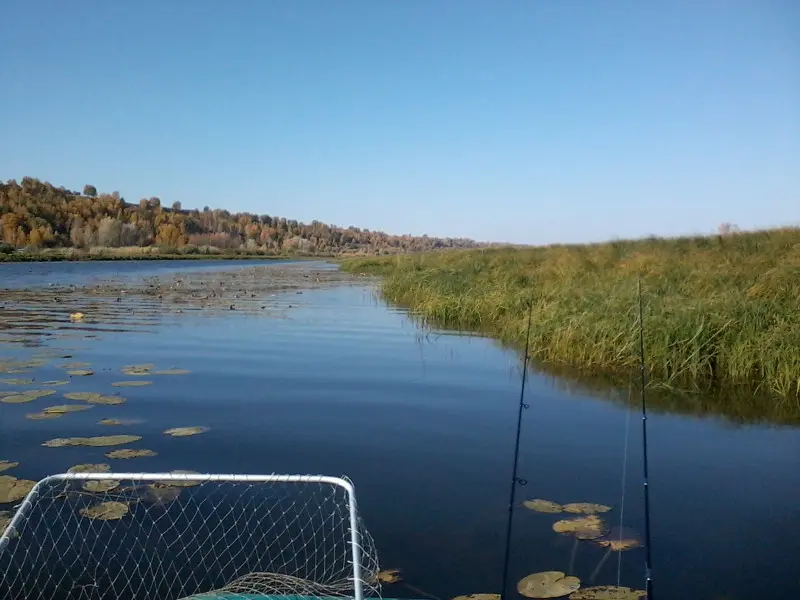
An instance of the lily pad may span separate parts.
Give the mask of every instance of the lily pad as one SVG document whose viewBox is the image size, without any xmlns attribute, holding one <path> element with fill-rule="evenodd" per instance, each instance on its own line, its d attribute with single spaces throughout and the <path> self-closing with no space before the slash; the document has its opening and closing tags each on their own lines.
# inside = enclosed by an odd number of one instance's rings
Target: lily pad
<svg viewBox="0 0 800 600">
<path fill-rule="evenodd" d="M 13 378 L 7 378 L 3 379 L 0 379 L 0 383 L 11 385 L 28 385 L 33 383 L 33 379 Z"/>
<path fill-rule="evenodd" d="M 14 462 L 6 460 L 0 460 L 0 472 L 13 468 L 19 465 L 19 462 Z"/>
<path fill-rule="evenodd" d="M 167 480 L 163 481 L 158 481 L 153 483 L 150 487 L 160 488 L 167 487 L 193 487 L 201 485 L 202 481 L 184 480 Z M 192 474 L 196 475 L 200 473 L 194 471 L 182 470 L 174 470 L 169 473 L 176 474 Z"/>
<path fill-rule="evenodd" d="M 90 376 L 94 374 L 94 372 L 90 370 L 82 369 L 75 369 L 77 370 L 73 370 L 67 371 L 68 375 L 75 376 Z"/>
<path fill-rule="evenodd" d="M 604 513 L 610 511 L 612 507 L 605 505 L 590 503 L 568 503 L 563 506 L 564 511 L 567 512 L 577 514 L 591 514 Z"/>
<path fill-rule="evenodd" d="M 41 383 L 41 385 L 50 386 L 60 386 L 65 385 L 69 383 L 69 380 L 52 380 L 50 381 L 46 381 Z"/>
<path fill-rule="evenodd" d="M 559 504 L 551 501 L 539 499 L 534 499 L 532 500 L 523 501 L 523 505 L 527 508 L 534 511 L 542 513 L 551 513 L 553 514 L 563 512 L 563 507 Z"/>
<path fill-rule="evenodd" d="M 190 373 L 190 371 L 185 369 L 168 369 L 164 370 L 153 371 L 153 375 L 185 375 Z"/>
<path fill-rule="evenodd" d="M 70 412 L 77 412 L 87 410 L 94 407 L 90 405 L 59 405 L 45 408 L 42 412 L 46 414 L 64 414 Z"/>
<path fill-rule="evenodd" d="M 80 464 L 69 468 L 67 472 L 70 473 L 105 473 L 110 471 L 110 465 L 104 463 L 94 464 L 88 463 L 90 464 Z"/>
<path fill-rule="evenodd" d="M 127 504 L 121 502 L 111 501 L 99 504 L 86 508 L 80 509 L 79 513 L 83 516 L 91 519 L 100 520 L 117 520 L 122 518 L 129 513 L 129 508 Z"/>
<path fill-rule="evenodd" d="M 163 432 L 165 435 L 169 435 L 175 437 L 182 437 L 195 435 L 207 432 L 211 428 L 202 426 L 195 426 L 191 427 L 180 427 L 168 429 Z"/>
<path fill-rule="evenodd" d="M 113 395 L 108 396 L 93 392 L 77 392 L 64 394 L 65 398 L 72 400 L 84 401 L 90 404 L 117 405 L 126 402 L 126 399 L 122 397 Z"/>
<path fill-rule="evenodd" d="M 134 376 L 145 376 L 151 374 L 151 372 L 156 366 L 152 364 L 143 364 L 141 365 L 130 365 L 122 368 L 122 373 L 127 375 Z"/>
<path fill-rule="evenodd" d="M 85 314 L 80 312 L 74 312 L 76 313 L 71 313 L 69 317 L 72 322 L 76 322 L 83 321 L 85 317 Z"/>
<path fill-rule="evenodd" d="M 501 596 L 500 594 L 480 593 L 476 593 L 478 594 L 473 594 L 458 596 L 451 600 L 500 600 Z"/>
<path fill-rule="evenodd" d="M 120 486 L 120 482 L 115 480 L 89 480 L 82 485 L 82 489 L 95 493 L 105 493 L 116 489 Z"/>
<path fill-rule="evenodd" d="M 153 383 L 152 381 L 139 380 L 135 381 L 121 381 L 110 384 L 115 387 L 139 387 L 151 385 Z"/>
<path fill-rule="evenodd" d="M 595 540 L 598 545 L 608 548 L 611 551 L 619 552 L 626 551 L 641 547 L 642 543 L 641 536 L 634 530 L 628 527 L 622 527 L 614 526 L 601 538 Z"/>
<path fill-rule="evenodd" d="M 8 511 L 0 511 L 0 536 L 10 524 L 13 517 L 12 513 Z M 12 540 L 17 535 L 15 531 L 11 536 Z"/>
<path fill-rule="evenodd" d="M 634 590 L 627 587 L 617 586 L 591 586 L 579 590 L 570 594 L 569 600 L 639 600 L 646 597 L 646 591 L 642 590 Z"/>
<path fill-rule="evenodd" d="M 126 444 L 141 440 L 141 436 L 133 435 L 113 435 L 109 436 L 85 437 L 61 438 L 57 438 L 44 442 L 41 446 L 50 447 L 87 446 L 97 447 L 120 445 Z"/>
<path fill-rule="evenodd" d="M 12 476 L 0 475 L 0 504 L 16 502 L 24 498 L 36 484 L 34 481 L 18 479 Z"/>
<path fill-rule="evenodd" d="M 377 578 L 378 582 L 385 584 L 392 584 L 400 582 L 401 580 L 400 570 L 396 569 L 390 569 L 388 570 L 382 570 L 377 573 Z"/>
<path fill-rule="evenodd" d="M 580 581 L 577 577 L 567 576 L 563 572 L 557 571 L 547 571 L 532 574 L 522 579 L 517 585 L 517 589 L 520 594 L 527 597 L 539 599 L 546 598 L 554 598 L 564 596 L 576 591 L 580 588 Z"/>
<path fill-rule="evenodd" d="M 89 367 L 92 363 L 84 362 L 72 362 L 66 363 L 59 365 L 62 369 L 81 369 Z"/>
<path fill-rule="evenodd" d="M 7 403 L 15 403 L 13 404 L 25 403 L 33 401 L 41 397 L 49 396 L 55 394 L 55 390 L 26 390 L 26 391 L 13 395 L 6 396 L 0 399 L 0 402 Z"/>
<path fill-rule="evenodd" d="M 105 454 L 106 458 L 115 459 L 131 459 L 139 457 L 150 457 L 157 456 L 157 452 L 147 449 L 119 449 L 117 450 L 110 451 Z"/>
<path fill-rule="evenodd" d="M 161 486 L 153 485 L 147 487 L 141 497 L 142 502 L 158 507 L 162 507 L 174 501 L 180 496 L 181 490 L 174 486 Z"/>
<path fill-rule="evenodd" d="M 51 413 L 40 412 L 36 413 L 29 413 L 25 415 L 25 418 L 29 420 L 45 420 L 59 418 L 64 414 L 62 413 Z"/>
<path fill-rule="evenodd" d="M 98 421 L 98 424 L 102 425 L 111 426 L 122 425 L 122 421 L 118 419 L 105 418 Z"/>
<path fill-rule="evenodd" d="M 64 393 L 64 397 L 71 400 L 84 401 L 89 402 L 93 398 L 100 397 L 101 394 L 94 392 L 72 392 L 68 393 Z"/>
<path fill-rule="evenodd" d="M 580 540 L 590 540 L 602 537 L 606 531 L 606 527 L 603 521 L 595 515 L 588 515 L 588 516 L 562 520 L 555 522 L 552 527 L 555 532 L 559 533 L 572 535 Z"/>
</svg>

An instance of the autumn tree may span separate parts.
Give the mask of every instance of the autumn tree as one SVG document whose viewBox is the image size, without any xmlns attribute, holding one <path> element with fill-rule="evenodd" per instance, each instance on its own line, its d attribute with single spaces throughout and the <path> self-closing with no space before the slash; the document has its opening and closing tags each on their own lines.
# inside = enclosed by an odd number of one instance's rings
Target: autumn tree
<svg viewBox="0 0 800 600">
<path fill-rule="evenodd" d="M 86 184 L 83 189 L 83 195 L 91 198 L 95 198 L 97 195 L 97 190 L 95 186 L 88 184 Z"/>
</svg>

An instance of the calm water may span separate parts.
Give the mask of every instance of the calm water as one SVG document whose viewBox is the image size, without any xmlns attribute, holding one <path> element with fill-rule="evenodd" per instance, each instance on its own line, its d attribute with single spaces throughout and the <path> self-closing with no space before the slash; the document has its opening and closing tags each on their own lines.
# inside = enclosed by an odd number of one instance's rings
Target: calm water
<svg viewBox="0 0 800 600">
<path fill-rule="evenodd" d="M 0 404 L 0 457 L 22 463 L 9 474 L 34 480 L 83 462 L 106 462 L 103 448 L 43 448 L 41 442 L 56 437 L 124 433 L 95 424 L 102 417 L 145 420 L 123 431 L 145 437 L 137 446 L 158 450 L 159 456 L 115 463 L 116 470 L 166 471 L 174 469 L 245 473 L 298 472 L 349 476 L 355 483 L 363 517 L 376 543 L 382 568 L 400 568 L 409 584 L 444 600 L 460 594 L 500 591 L 501 564 L 520 379 L 518 358 L 488 339 L 420 330 L 407 315 L 380 302 L 369 285 L 352 285 L 270 298 L 273 305 L 286 309 L 266 316 L 236 313 L 163 315 L 132 332 L 105 331 L 94 337 L 49 340 L 50 347 L 74 347 L 71 360 L 91 362 L 94 376 L 73 379 L 54 396 L 25 404 Z M 763 426 L 734 426 L 724 420 L 657 413 L 649 421 L 654 581 L 659 598 L 796 599 L 800 584 L 800 429 Z M 641 485 L 641 422 L 637 414 L 601 399 L 566 393 L 549 377 L 532 375 L 527 390 L 519 474 L 529 482 L 519 489 L 518 499 L 543 498 L 565 503 L 583 501 L 613 505 L 608 520 L 643 532 Z M 535 571 L 569 569 L 573 542 L 552 532 L 554 517 L 519 508 L 515 514 L 510 582 Z M 121 272 L 133 278 L 183 266 L 174 262 L 164 266 L 140 263 L 45 265 L 0 265 L 0 288 L 43 283 L 44 271 L 60 277 L 59 282 L 80 284 Z M 26 421 L 24 414 L 52 405 L 66 391 L 120 392 L 130 400 L 121 406 L 102 406 L 54 420 Z M 124 378 L 118 369 L 134 362 L 189 369 L 191 375 L 156 378 L 153 386 L 118 390 L 109 384 Z M 640 549 L 622 554 L 621 584 L 642 588 L 644 551 Z M 586 583 L 605 551 L 582 541 L 575 556 L 574 570 Z M 209 433 L 177 440 L 160 434 L 165 428 L 185 425 L 208 425 Z M 600 571 L 595 584 L 617 583 L 617 555 L 612 555 Z M 0 345 L 0 355 L 23 358 L 41 351 L 16 344 Z M 34 373 L 38 380 L 65 378 L 55 359 Z M 416 597 L 421 595 L 402 586 L 385 586 L 385 597 Z M 221 269 L 227 265 L 192 263 L 190 269 Z"/>
</svg>

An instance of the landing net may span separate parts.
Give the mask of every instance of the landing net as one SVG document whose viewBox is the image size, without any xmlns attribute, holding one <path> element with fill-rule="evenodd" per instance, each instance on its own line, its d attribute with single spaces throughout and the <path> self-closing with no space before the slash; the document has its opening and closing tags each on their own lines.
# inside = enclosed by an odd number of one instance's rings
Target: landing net
<svg viewBox="0 0 800 600">
<path fill-rule="evenodd" d="M 351 482 L 334 477 L 295 475 L 228 475 L 113 473 L 78 473 L 57 475 L 42 479 L 19 506 L 6 531 L 0 535 L 0 599 L 85 600 L 177 600 L 246 599 L 270 597 L 349 598 L 380 597 L 377 561 L 373 543 L 358 514 Z"/>
</svg>

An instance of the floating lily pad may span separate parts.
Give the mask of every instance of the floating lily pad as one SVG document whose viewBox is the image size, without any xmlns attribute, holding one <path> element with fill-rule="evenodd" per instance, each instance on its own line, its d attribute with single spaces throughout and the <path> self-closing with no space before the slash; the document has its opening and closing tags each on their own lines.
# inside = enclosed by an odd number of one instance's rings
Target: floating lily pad
<svg viewBox="0 0 800 600">
<path fill-rule="evenodd" d="M 182 437 L 195 435 L 207 432 L 211 428 L 202 426 L 195 426 L 193 427 L 182 427 L 172 428 L 167 430 L 163 432 L 165 435 L 169 435 L 175 437 Z"/>
<path fill-rule="evenodd" d="M 382 570 L 377 573 L 377 578 L 378 582 L 386 584 L 392 584 L 400 582 L 401 580 L 400 570 L 396 569 L 390 569 L 388 570 Z"/>
<path fill-rule="evenodd" d="M 86 410 L 93 408 L 93 406 L 87 405 L 58 405 L 54 406 L 45 408 L 42 412 L 46 414 L 64 414 L 70 412 L 78 412 Z"/>
<path fill-rule="evenodd" d="M 639 540 L 629 538 L 629 539 L 621 539 L 602 540 L 598 541 L 599 545 L 606 547 L 612 551 L 619 552 L 631 550 L 642 546 Z"/>
<path fill-rule="evenodd" d="M 104 463 L 94 464 L 88 463 L 90 464 L 80 464 L 69 468 L 67 472 L 70 473 L 105 473 L 110 471 L 110 465 Z"/>
<path fill-rule="evenodd" d="M 109 436 L 85 437 L 61 438 L 57 438 L 44 442 L 41 446 L 50 447 L 87 446 L 97 447 L 120 445 L 130 443 L 141 440 L 141 436 L 133 435 L 113 435 Z"/>
<path fill-rule="evenodd" d="M 26 390 L 26 391 L 13 395 L 6 396 L 0 399 L 0 402 L 7 403 L 25 403 L 33 401 L 41 397 L 49 396 L 55 394 L 55 390 Z"/>
<path fill-rule="evenodd" d="M 151 372 L 156 366 L 152 364 L 143 364 L 141 365 L 130 365 L 122 368 L 122 373 L 132 376 L 145 376 L 151 374 Z"/>
<path fill-rule="evenodd" d="M 7 378 L 3 379 L 0 379 L 0 383 L 11 385 L 28 385 L 33 383 L 33 379 L 13 378 Z"/>
<path fill-rule="evenodd" d="M 110 384 L 115 387 L 139 387 L 151 385 L 153 383 L 152 381 L 139 380 L 135 381 L 121 381 Z"/>
<path fill-rule="evenodd" d="M 24 498 L 36 484 L 34 481 L 18 479 L 12 476 L 0 475 L 0 504 L 15 502 Z"/>
<path fill-rule="evenodd" d="M 19 465 L 19 462 L 14 462 L 6 460 L 0 460 L 0 472 L 13 468 Z"/>
<path fill-rule="evenodd" d="M 52 380 L 50 381 L 46 381 L 41 383 L 41 385 L 50 386 L 60 386 L 65 385 L 69 383 L 69 380 Z"/>
<path fill-rule="evenodd" d="M 71 362 L 69 363 L 65 363 L 58 366 L 64 369 L 81 369 L 89 367 L 92 363 L 84 362 Z"/>
<path fill-rule="evenodd" d="M 642 543 L 641 537 L 638 532 L 628 527 L 622 527 L 614 526 L 601 538 L 595 540 L 598 545 L 608 548 L 611 551 L 619 552 L 631 550 L 640 547 Z"/>
<path fill-rule="evenodd" d="M 568 503 L 563 506 L 564 511 L 567 512 L 577 514 L 591 514 L 604 513 L 610 511 L 612 507 L 605 505 L 590 503 Z"/>
<path fill-rule="evenodd" d="M 185 375 L 190 373 L 190 371 L 185 369 L 168 369 L 164 370 L 153 371 L 153 375 Z"/>
<path fill-rule="evenodd" d="M 105 418 L 98 421 L 98 424 L 102 425 L 111 426 L 122 425 L 122 421 L 118 419 Z"/>
<path fill-rule="evenodd" d="M 82 369 L 75 369 L 77 370 L 73 370 L 67 371 L 68 375 L 75 376 L 90 376 L 94 374 L 94 372 L 90 370 Z"/>
<path fill-rule="evenodd" d="M 29 420 L 45 420 L 59 418 L 64 414 L 62 413 L 51 413 L 40 412 L 36 413 L 29 413 L 25 415 L 25 418 Z"/>
<path fill-rule="evenodd" d="M 627 587 L 615 586 L 591 586 L 579 590 L 570 594 L 569 600 L 639 600 L 646 597 L 646 591 L 642 590 L 633 590 Z"/>
<path fill-rule="evenodd" d="M 4 534 L 3 533 L 10 524 L 13 517 L 12 513 L 8 511 L 0 511 L 0 535 Z M 18 535 L 14 532 L 11 536 L 12 539 Z"/>
<path fill-rule="evenodd" d="M 184 480 L 167 480 L 163 481 L 158 481 L 153 483 L 150 487 L 158 488 L 169 487 L 192 487 L 201 485 L 202 481 Z M 174 470 L 169 473 L 176 474 L 188 474 L 197 475 L 200 474 L 194 471 L 182 470 Z"/>
<path fill-rule="evenodd" d="M 478 594 L 473 594 L 458 596 L 451 600 L 500 600 L 501 596 L 500 594 L 480 593 L 476 593 Z"/>
<path fill-rule="evenodd" d="M 95 493 L 105 493 L 116 489 L 120 486 L 120 482 L 115 480 L 89 480 L 82 485 L 82 489 Z"/>
<path fill-rule="evenodd" d="M 113 395 L 108 396 L 93 392 L 76 392 L 64 394 L 64 397 L 71 400 L 84 401 L 90 404 L 117 405 L 126 402 L 126 399 L 122 397 Z"/>
<path fill-rule="evenodd" d="M 122 518 L 129 513 L 129 508 L 127 504 L 121 502 L 111 501 L 89 507 L 80 509 L 80 514 L 85 517 L 97 520 L 117 520 Z"/>
<path fill-rule="evenodd" d="M 76 313 L 71 313 L 69 317 L 72 322 L 79 322 L 84 320 L 85 316 L 85 314 L 80 312 L 74 312 Z"/>
<path fill-rule="evenodd" d="M 147 449 L 118 449 L 106 453 L 105 456 L 112 459 L 131 459 L 139 457 L 150 457 L 157 456 L 157 452 Z"/>
<path fill-rule="evenodd" d="M 539 499 L 535 499 L 531 500 L 523 501 L 523 505 L 527 508 L 534 511 L 542 513 L 559 513 L 563 511 L 563 507 L 559 504 L 551 501 Z"/>
<path fill-rule="evenodd" d="M 518 592 L 522 595 L 531 598 L 541 599 L 546 598 L 554 598 L 564 596 L 576 591 L 580 588 L 580 581 L 577 577 L 567 576 L 563 572 L 557 571 L 547 571 L 532 574 L 522 579 L 517 586 Z"/>
<path fill-rule="evenodd" d="M 174 501 L 180 496 L 181 490 L 177 487 L 173 486 L 151 485 L 146 488 L 140 499 L 144 502 L 153 506 L 162 507 Z"/>
<path fill-rule="evenodd" d="M 590 540 L 599 538 L 603 536 L 606 530 L 605 524 L 600 518 L 595 515 L 588 515 L 588 516 L 562 520 L 555 522 L 552 527 L 555 532 L 559 533 L 572 535 L 580 540 Z"/>
</svg>

